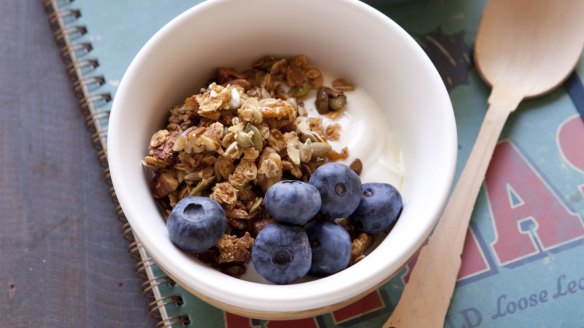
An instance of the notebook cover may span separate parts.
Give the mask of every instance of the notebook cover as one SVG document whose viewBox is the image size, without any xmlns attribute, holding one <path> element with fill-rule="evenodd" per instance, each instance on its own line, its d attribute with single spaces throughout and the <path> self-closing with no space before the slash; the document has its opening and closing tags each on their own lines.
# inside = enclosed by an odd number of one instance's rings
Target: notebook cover
<svg viewBox="0 0 584 328">
<path fill-rule="evenodd" d="M 524 101 L 516 112 L 512 113 L 503 131 L 475 208 L 466 244 L 459 280 L 446 321 L 446 327 L 579 327 L 584 326 L 584 183 L 584 122 L 577 112 L 584 113 L 584 59 L 581 59 L 574 74 L 559 88 L 546 96 L 533 100 Z M 489 89 L 477 74 L 472 62 L 471 49 L 485 0 L 432 0 L 390 1 L 377 0 L 368 2 L 397 22 L 419 42 L 437 67 L 446 84 L 454 107 L 458 130 L 459 154 L 457 177 L 470 152 L 486 110 Z M 105 83 L 98 90 L 115 96 L 116 89 L 130 61 L 149 37 L 172 18 L 199 2 L 182 0 L 98 1 L 78 0 L 67 6 L 79 9 L 81 15 L 74 24 L 86 26 L 88 33 L 80 39 L 93 44 L 90 56 L 99 60 L 100 65 L 92 74 L 104 75 Z M 332 313 L 297 321 L 266 322 L 225 313 L 196 298 L 177 285 L 160 284 L 156 292 L 157 299 L 180 294 L 183 302 L 164 306 L 164 318 L 188 316 L 190 327 L 380 327 L 397 302 L 410 268 L 415 262 L 415 257 L 395 278 L 357 303 Z M 165 276 L 156 266 L 152 264 L 150 275 Z M 98 121 L 105 134 L 107 130 L 107 117 Z M 96 111 L 109 111 L 109 106 L 96 106 Z M 162 302 L 156 302 L 153 310 L 161 307 Z"/>
</svg>

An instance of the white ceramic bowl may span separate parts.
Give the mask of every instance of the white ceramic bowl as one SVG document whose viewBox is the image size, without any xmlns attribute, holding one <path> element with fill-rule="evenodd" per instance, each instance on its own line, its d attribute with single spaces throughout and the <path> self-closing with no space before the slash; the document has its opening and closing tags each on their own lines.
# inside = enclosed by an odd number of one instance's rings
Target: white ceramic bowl
<svg viewBox="0 0 584 328">
<path fill-rule="evenodd" d="M 435 68 L 422 50 L 406 32 L 386 16 L 361 2 L 346 0 L 246 0 L 210 0 L 187 11 L 174 19 L 153 36 L 135 57 L 122 80 L 115 98 L 110 120 L 108 142 L 109 165 L 117 197 L 135 233 L 150 254 L 163 269 L 186 289 L 215 306 L 240 314 L 260 318 L 294 318 L 313 315 L 333 310 L 377 287 L 403 266 L 428 236 L 442 209 L 450 189 L 454 173 L 457 148 L 455 120 L 447 92 Z M 148 178 L 141 165 L 151 134 L 163 126 L 170 107 L 179 103 L 209 79 L 217 66 L 248 67 L 256 59 L 266 54 L 289 55 L 305 54 L 320 70 L 345 77 L 366 90 L 380 105 L 402 151 L 406 174 L 403 194 L 404 208 L 400 219 L 388 237 L 369 255 L 357 264 L 329 277 L 291 285 L 275 285 L 250 282 L 228 276 L 206 266 L 176 248 L 169 240 L 167 229 L 150 191 Z"/>
</svg>

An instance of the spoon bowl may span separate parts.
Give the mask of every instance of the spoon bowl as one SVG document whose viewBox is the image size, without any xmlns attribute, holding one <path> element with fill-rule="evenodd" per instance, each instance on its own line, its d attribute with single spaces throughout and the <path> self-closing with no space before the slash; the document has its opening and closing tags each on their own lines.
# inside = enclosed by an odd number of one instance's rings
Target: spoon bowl
<svg viewBox="0 0 584 328">
<path fill-rule="evenodd" d="M 485 8 L 478 31 L 474 49 L 475 64 L 481 77 L 492 87 L 501 87 L 527 98 L 536 97 L 549 92 L 561 84 L 572 70 L 582 51 L 584 36 L 584 20 L 582 16 L 584 12 L 584 2 L 580 0 L 564 0 L 560 2 L 551 0 L 533 2 L 529 0 L 503 1 L 492 0 Z"/>
</svg>

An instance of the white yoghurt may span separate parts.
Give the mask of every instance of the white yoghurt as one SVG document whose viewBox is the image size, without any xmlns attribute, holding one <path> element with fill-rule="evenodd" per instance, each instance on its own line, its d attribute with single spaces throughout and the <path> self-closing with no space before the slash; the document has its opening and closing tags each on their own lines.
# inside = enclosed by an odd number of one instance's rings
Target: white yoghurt
<svg viewBox="0 0 584 328">
<path fill-rule="evenodd" d="M 316 97 L 313 91 L 305 100 L 304 105 L 310 116 L 323 118 L 323 128 L 332 123 L 338 123 L 341 127 L 339 141 L 329 141 L 335 151 L 339 151 L 346 145 L 349 150 L 349 158 L 341 162 L 348 165 L 355 159 L 361 159 L 363 168 L 360 178 L 363 183 L 372 182 L 379 182 L 391 184 L 403 193 L 405 171 L 401 151 L 380 106 L 362 88 L 356 87 L 354 91 L 348 91 L 344 92 L 347 98 L 347 104 L 339 117 L 332 119 L 327 115 L 320 115 L 314 105 Z M 325 83 L 326 86 L 332 83 Z"/>
</svg>

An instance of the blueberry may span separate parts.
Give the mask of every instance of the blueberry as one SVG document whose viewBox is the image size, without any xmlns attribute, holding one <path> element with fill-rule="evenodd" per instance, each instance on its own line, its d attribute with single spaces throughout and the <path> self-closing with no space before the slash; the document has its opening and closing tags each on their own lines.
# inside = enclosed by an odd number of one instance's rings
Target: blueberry
<svg viewBox="0 0 584 328">
<path fill-rule="evenodd" d="M 310 245 L 305 231 L 300 227 L 279 223 L 275 223 L 269 225 L 260 231 L 255 240 L 252 250 L 252 262 L 257 272 L 266 279 L 277 284 L 285 284 L 290 283 L 305 275 L 310 268 L 312 255 Z"/>
<path fill-rule="evenodd" d="M 359 176 L 351 169 L 345 165 L 337 163 L 327 163 L 317 168 L 312 174 L 308 182 L 317 188 L 320 194 L 322 203 L 320 212 L 325 215 L 336 218 L 347 217 L 358 207 L 361 196 L 362 188 Z"/>
<path fill-rule="evenodd" d="M 352 243 L 348 232 L 341 226 L 329 221 L 323 220 L 309 224 L 306 229 L 312 250 L 312 262 L 309 274 L 316 276 L 327 276 L 339 272 L 347 267 L 351 258 Z"/>
<path fill-rule="evenodd" d="M 216 244 L 226 229 L 227 220 L 223 208 L 214 200 L 207 197 L 194 196 L 184 198 L 177 203 L 171 213 L 167 222 L 167 226 L 171 241 L 178 247 L 186 251 L 201 252 L 208 250 Z"/>
<path fill-rule="evenodd" d="M 265 208 L 271 216 L 279 222 L 303 225 L 317 214 L 320 209 L 321 203 L 321 198 L 317 189 L 313 186 L 305 182 L 293 180 L 283 180 L 271 186 L 265 195 L 264 202 Z"/>
<path fill-rule="evenodd" d="M 349 220 L 359 229 L 364 232 L 371 233 L 378 233 L 383 231 L 396 221 L 401 213 L 403 207 L 402 198 L 398 190 L 390 184 L 382 183 L 367 183 L 363 185 L 362 198 L 356 211 L 350 216 Z"/>
</svg>

